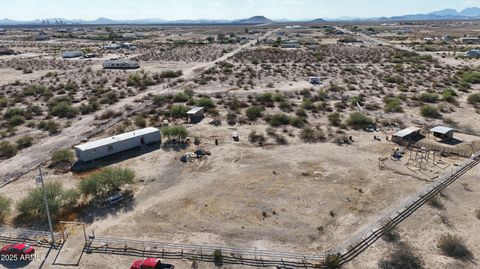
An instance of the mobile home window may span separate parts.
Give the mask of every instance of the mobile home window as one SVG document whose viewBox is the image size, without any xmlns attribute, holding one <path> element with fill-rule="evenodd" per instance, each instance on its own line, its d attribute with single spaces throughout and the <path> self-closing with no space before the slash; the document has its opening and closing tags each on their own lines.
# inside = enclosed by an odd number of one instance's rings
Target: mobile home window
<svg viewBox="0 0 480 269">
<path fill-rule="evenodd" d="M 111 152 L 113 151 L 113 146 L 111 145 L 108 146 L 108 151 Z"/>
</svg>

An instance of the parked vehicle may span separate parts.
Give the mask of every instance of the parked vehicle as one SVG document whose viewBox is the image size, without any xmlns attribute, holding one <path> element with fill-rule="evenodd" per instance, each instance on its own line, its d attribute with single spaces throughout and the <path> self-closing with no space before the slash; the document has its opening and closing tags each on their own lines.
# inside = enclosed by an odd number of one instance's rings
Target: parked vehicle
<svg viewBox="0 0 480 269">
<path fill-rule="evenodd" d="M 147 259 L 143 259 L 135 260 L 131 265 L 130 269 L 174 269 L 175 267 L 174 265 L 162 263 L 160 259 L 154 258 L 145 258 Z"/>
<path fill-rule="evenodd" d="M 10 256 L 17 258 L 27 258 L 35 253 L 35 249 L 31 246 L 27 244 L 15 244 L 7 245 L 0 249 L 0 254 L 3 256 L 1 257 L 8 256 L 12 255 Z"/>
</svg>

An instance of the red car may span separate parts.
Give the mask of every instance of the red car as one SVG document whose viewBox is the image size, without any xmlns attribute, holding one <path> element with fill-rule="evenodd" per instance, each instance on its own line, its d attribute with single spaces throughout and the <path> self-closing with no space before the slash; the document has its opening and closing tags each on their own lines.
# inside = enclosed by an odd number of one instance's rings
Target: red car
<svg viewBox="0 0 480 269">
<path fill-rule="evenodd" d="M 145 259 L 135 260 L 131 266 L 130 269 L 172 269 L 176 268 L 173 265 L 161 263 L 161 260 L 156 258 L 147 258 Z"/>
<path fill-rule="evenodd" d="M 32 255 L 35 253 L 35 249 L 31 246 L 27 244 L 13 244 L 11 245 L 7 245 L 0 249 L 0 254 L 5 255 L 11 255 L 18 258 L 27 256 Z"/>
</svg>

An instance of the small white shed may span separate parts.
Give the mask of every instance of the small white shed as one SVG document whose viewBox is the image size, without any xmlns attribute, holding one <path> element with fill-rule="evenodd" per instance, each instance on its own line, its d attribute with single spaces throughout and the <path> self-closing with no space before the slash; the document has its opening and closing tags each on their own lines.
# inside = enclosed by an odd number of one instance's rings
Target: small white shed
<svg viewBox="0 0 480 269">
<path fill-rule="evenodd" d="M 111 155 L 148 144 L 156 143 L 161 141 L 161 135 L 159 129 L 151 127 L 142 129 L 131 132 L 118 135 L 90 142 L 80 145 L 74 147 L 76 156 L 81 162 L 86 162 Z"/>
<path fill-rule="evenodd" d="M 321 84 L 321 78 L 317 76 L 310 76 L 308 80 L 310 84 L 317 85 Z"/>
</svg>

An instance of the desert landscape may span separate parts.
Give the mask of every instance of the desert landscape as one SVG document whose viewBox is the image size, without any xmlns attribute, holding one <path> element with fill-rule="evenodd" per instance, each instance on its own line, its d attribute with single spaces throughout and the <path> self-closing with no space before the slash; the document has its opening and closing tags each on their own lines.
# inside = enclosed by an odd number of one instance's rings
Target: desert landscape
<svg viewBox="0 0 480 269">
<path fill-rule="evenodd" d="M 480 192 L 480 99 L 479 22 L 474 20 L 390 22 L 305 22 L 293 25 L 255 17 L 253 23 L 193 25 L 63 25 L 35 27 L 10 26 L 0 30 L 0 242 L 23 241 L 36 245 L 36 259 L 18 267 L 39 268 L 128 268 L 134 259 L 149 257 L 149 253 L 178 268 L 382 268 L 478 268 L 480 207 L 475 202 Z M 139 139 L 128 146 L 127 136 Z M 9 262 L 0 261 L 0 265 L 11 269 Z M 127 147 L 118 151 L 117 140 Z M 50 239 L 49 220 L 55 237 Z"/>
</svg>

